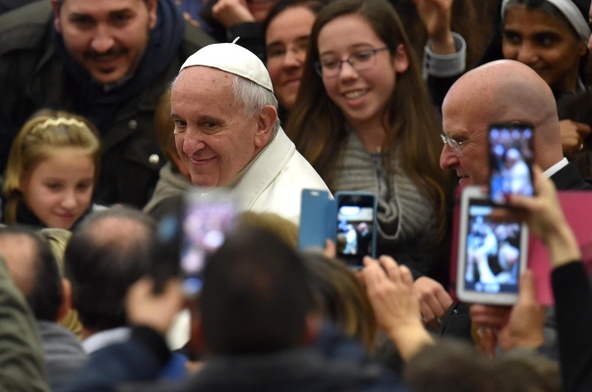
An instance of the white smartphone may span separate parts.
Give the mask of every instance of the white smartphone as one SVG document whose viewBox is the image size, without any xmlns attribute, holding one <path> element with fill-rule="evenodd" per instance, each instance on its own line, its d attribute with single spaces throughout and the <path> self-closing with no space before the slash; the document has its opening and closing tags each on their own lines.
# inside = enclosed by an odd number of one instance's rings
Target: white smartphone
<svg viewBox="0 0 592 392">
<path fill-rule="evenodd" d="M 491 201 L 488 194 L 483 192 L 481 187 L 468 186 L 462 192 L 461 203 L 457 275 L 457 296 L 462 302 L 508 305 L 515 303 L 518 297 L 518 284 L 520 275 L 526 267 L 527 260 L 528 234 L 527 226 L 522 222 L 502 222 L 491 220 L 491 214 L 494 209 L 507 207 L 496 205 Z"/>
</svg>

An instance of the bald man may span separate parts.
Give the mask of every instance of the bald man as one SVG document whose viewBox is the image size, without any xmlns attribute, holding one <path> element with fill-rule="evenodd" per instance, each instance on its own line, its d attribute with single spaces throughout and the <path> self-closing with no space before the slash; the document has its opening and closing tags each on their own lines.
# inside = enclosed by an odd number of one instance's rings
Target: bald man
<svg viewBox="0 0 592 392">
<path fill-rule="evenodd" d="M 440 158 L 440 166 L 444 169 L 454 170 L 459 177 L 461 186 L 488 184 L 489 175 L 487 143 L 487 134 L 490 124 L 512 122 L 529 123 L 534 125 L 534 138 L 535 162 L 554 183 L 558 190 L 592 190 L 592 186 L 585 181 L 575 167 L 563 156 L 560 129 L 555 100 L 551 90 L 545 81 L 529 67 L 519 62 L 511 60 L 499 60 L 480 66 L 467 73 L 455 82 L 444 99 L 442 110 L 444 135 L 446 139 Z M 487 318 L 493 320 L 488 326 L 500 329 L 506 321 L 511 308 L 485 305 L 471 305 L 471 316 L 481 320 Z M 542 350 L 551 356 L 555 356 L 555 336 L 552 315 L 547 316 L 545 332 L 545 341 Z M 444 322 L 467 327 L 463 334 L 470 337 L 470 324 L 467 313 L 468 309 L 463 306 L 460 311 L 459 318 L 451 322 L 449 317 Z M 460 146 L 460 151 L 455 151 L 450 144 L 450 140 L 456 141 Z M 463 335 L 460 327 L 454 334 Z M 524 348 L 538 348 L 538 341 L 533 346 Z"/>
<path fill-rule="evenodd" d="M 519 62 L 511 60 L 499 60 L 480 66 L 462 76 L 451 88 L 446 96 L 442 107 L 443 121 L 443 128 L 446 139 L 440 158 L 440 166 L 446 170 L 454 170 L 459 177 L 461 186 L 487 184 L 489 175 L 487 145 L 487 132 L 491 123 L 521 122 L 533 124 L 535 128 L 534 144 L 535 156 L 535 163 L 541 167 L 547 177 L 552 178 L 558 190 L 592 190 L 592 186 L 584 181 L 578 170 L 563 157 L 560 128 L 555 99 L 551 90 L 545 81 L 529 67 Z M 460 151 L 456 153 L 449 143 L 451 139 L 460 144 Z"/>
</svg>

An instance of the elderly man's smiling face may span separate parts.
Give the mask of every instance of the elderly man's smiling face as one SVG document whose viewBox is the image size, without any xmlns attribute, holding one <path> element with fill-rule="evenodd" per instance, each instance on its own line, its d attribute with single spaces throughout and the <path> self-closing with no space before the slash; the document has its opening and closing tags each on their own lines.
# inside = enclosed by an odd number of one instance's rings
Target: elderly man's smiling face
<svg viewBox="0 0 592 392">
<path fill-rule="evenodd" d="M 242 169 L 246 167 L 261 150 L 272 139 L 272 126 L 275 121 L 275 110 L 271 109 L 251 117 L 245 115 L 242 103 L 235 101 L 232 84 L 234 76 L 221 70 L 202 66 L 195 66 L 184 69 L 173 84 L 171 96 L 171 115 L 175 125 L 175 143 L 181 159 L 188 169 L 193 184 L 199 186 L 223 186 L 229 183 Z"/>
</svg>

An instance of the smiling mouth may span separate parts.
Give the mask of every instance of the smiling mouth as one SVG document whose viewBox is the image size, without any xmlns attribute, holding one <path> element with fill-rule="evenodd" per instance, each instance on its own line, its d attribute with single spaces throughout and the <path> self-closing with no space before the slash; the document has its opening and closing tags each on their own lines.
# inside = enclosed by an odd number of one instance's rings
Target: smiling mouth
<svg viewBox="0 0 592 392">
<path fill-rule="evenodd" d="M 346 99 L 357 99 L 362 97 L 367 94 L 367 90 L 358 90 L 354 91 L 343 94 Z"/>
<path fill-rule="evenodd" d="M 215 159 L 215 157 L 210 157 L 212 158 L 189 158 L 192 165 L 197 166 L 202 166 L 207 164 Z"/>
</svg>

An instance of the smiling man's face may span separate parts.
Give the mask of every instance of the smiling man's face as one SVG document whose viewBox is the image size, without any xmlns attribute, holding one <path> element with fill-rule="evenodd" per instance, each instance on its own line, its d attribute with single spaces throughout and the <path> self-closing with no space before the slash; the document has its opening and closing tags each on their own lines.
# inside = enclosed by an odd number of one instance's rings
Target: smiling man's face
<svg viewBox="0 0 592 392">
<path fill-rule="evenodd" d="M 62 34 L 66 48 L 72 57 L 89 72 L 95 81 L 101 84 L 111 84 L 116 83 L 134 72 L 146 48 L 150 31 L 155 26 L 157 17 L 157 0 L 66 0 L 60 5 L 53 1 L 56 31 Z"/>
</svg>

